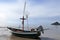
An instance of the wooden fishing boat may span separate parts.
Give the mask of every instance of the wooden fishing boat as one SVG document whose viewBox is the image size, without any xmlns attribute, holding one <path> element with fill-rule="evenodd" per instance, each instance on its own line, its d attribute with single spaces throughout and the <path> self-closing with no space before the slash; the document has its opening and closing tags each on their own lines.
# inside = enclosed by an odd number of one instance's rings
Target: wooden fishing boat
<svg viewBox="0 0 60 40">
<path fill-rule="evenodd" d="M 23 20 L 22 21 L 22 29 L 18 28 L 20 29 L 10 27 L 6 27 L 10 30 L 11 30 L 12 34 L 17 36 L 26 37 L 31 37 L 36 38 L 41 35 L 41 29 L 43 31 L 40 27 L 39 31 L 38 29 L 31 29 L 30 31 L 26 30 L 24 30 L 24 20 L 27 20 L 28 18 L 29 17 L 25 18 L 24 16 L 25 10 L 26 2 L 25 2 L 23 14 L 23 17 L 19 19 Z"/>
<path fill-rule="evenodd" d="M 40 37 L 41 33 L 40 31 L 34 31 L 34 29 L 31 29 L 31 31 L 18 29 L 9 27 L 7 27 L 10 31 L 11 29 L 12 34 L 16 36 L 25 37 L 27 37 L 38 38 L 39 35 Z"/>
</svg>

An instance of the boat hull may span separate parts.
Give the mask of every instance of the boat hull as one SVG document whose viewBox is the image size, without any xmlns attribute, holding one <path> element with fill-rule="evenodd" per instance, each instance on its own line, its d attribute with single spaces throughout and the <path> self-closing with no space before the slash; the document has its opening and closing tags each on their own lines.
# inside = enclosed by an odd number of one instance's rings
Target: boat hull
<svg viewBox="0 0 60 40">
<path fill-rule="evenodd" d="M 41 35 L 40 33 L 38 36 L 37 32 L 19 32 L 21 33 L 16 32 L 12 32 L 12 34 L 16 36 L 23 37 L 34 38 L 38 38 L 39 35 Z"/>
<path fill-rule="evenodd" d="M 38 38 L 37 34 L 21 34 L 11 33 L 14 35 L 20 37 L 31 38 Z"/>
<path fill-rule="evenodd" d="M 19 29 L 11 28 L 7 28 L 10 29 L 13 35 L 21 37 L 25 37 L 34 38 L 39 38 L 37 37 L 41 35 L 41 32 L 35 31 L 24 31 L 26 30 L 23 31 Z"/>
</svg>

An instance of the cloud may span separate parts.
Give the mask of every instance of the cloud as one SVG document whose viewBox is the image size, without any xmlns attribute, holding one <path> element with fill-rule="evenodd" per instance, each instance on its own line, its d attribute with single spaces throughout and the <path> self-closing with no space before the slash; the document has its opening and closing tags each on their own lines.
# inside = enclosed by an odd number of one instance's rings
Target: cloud
<svg viewBox="0 0 60 40">
<path fill-rule="evenodd" d="M 30 18 L 45 18 L 45 17 L 54 17 L 54 16 L 59 16 L 60 15 L 60 5 L 59 4 L 60 4 L 60 1 L 57 0 L 47 0 L 45 1 L 44 0 L 42 1 L 42 0 L 37 0 L 37 1 L 36 0 L 26 0 L 28 2 L 26 3 L 26 13 L 28 13 L 28 14 Z M 24 2 L 25 2 L 25 0 L 14 0 L 12 1 L 12 0 L 9 0 L 9 1 L 7 0 L 3 2 L 3 1 L 0 3 L 0 18 L 1 19 L 0 22 L 1 22 L 0 24 L 2 23 L 3 24 L 3 23 L 6 23 L 6 26 L 7 24 L 11 24 L 12 23 L 12 24 L 18 24 L 20 20 L 20 19 L 18 19 L 22 17 L 23 14 Z M 9 2 L 9 1 L 11 1 Z M 11 3 L 11 2 L 13 2 Z M 0 0 L 1 1 L 1 0 Z M 7 3 L 6 3 L 7 2 Z M 12 22 L 13 22 L 13 23 Z"/>
<path fill-rule="evenodd" d="M 60 1 L 54 0 L 50 0 L 48 1 L 48 0 L 43 3 L 38 3 L 35 1 L 33 2 L 35 2 L 34 6 L 31 2 L 32 6 L 29 7 L 31 7 L 30 11 L 31 15 L 29 16 L 36 17 L 52 17 L 60 15 L 60 4 L 59 6 L 60 2 L 59 4 Z"/>
<path fill-rule="evenodd" d="M 0 0 L 0 3 L 14 3 L 18 0 Z"/>
</svg>

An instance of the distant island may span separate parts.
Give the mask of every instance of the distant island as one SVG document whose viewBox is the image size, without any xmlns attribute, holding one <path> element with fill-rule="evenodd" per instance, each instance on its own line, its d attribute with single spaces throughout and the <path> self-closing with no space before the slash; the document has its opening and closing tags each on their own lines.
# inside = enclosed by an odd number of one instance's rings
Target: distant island
<svg viewBox="0 0 60 40">
<path fill-rule="evenodd" d="M 60 23 L 59 22 L 55 22 L 50 25 L 60 25 Z"/>
</svg>

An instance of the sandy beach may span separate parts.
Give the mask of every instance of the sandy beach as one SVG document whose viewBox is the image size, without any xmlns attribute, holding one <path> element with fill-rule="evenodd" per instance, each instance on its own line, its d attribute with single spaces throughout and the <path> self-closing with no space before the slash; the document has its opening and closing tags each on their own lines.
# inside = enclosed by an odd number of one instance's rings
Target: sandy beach
<svg viewBox="0 0 60 40">
<path fill-rule="evenodd" d="M 49 30 L 45 30 L 44 32 L 45 33 L 41 35 L 40 38 L 41 39 L 36 39 L 28 38 L 18 37 L 11 34 L 11 31 L 6 28 L 0 28 L 0 40 L 60 40 L 60 30 L 59 32 L 60 28 L 59 26 L 57 27 L 51 27 L 53 26 L 49 27 L 50 29 Z"/>
</svg>

